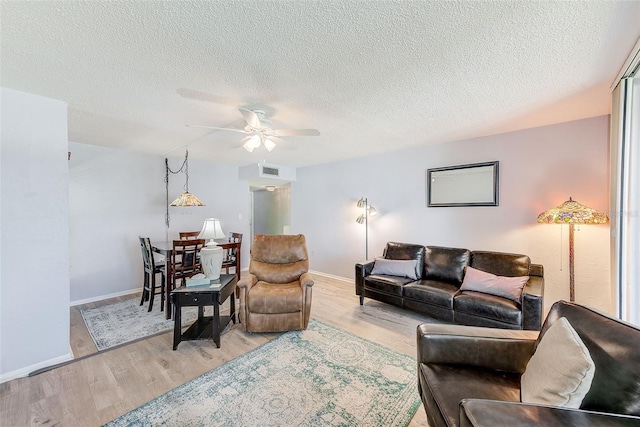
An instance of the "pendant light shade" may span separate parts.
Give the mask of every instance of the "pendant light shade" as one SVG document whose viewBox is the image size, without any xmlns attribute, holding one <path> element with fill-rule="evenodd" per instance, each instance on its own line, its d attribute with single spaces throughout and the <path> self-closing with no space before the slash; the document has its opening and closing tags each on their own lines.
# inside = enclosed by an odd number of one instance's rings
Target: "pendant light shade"
<svg viewBox="0 0 640 427">
<path fill-rule="evenodd" d="M 185 192 L 176 198 L 170 205 L 171 206 L 177 207 L 200 206 L 205 206 L 196 196 L 189 192 Z"/>
</svg>

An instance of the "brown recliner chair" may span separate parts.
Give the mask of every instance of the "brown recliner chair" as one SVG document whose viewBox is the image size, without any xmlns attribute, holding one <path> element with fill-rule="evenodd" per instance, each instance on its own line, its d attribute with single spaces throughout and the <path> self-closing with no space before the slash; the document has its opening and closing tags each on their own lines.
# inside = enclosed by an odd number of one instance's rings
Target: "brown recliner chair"
<svg viewBox="0 0 640 427">
<path fill-rule="evenodd" d="M 307 328 L 310 316 L 313 280 L 308 272 L 309 264 L 305 235 L 256 235 L 253 241 L 248 275 L 242 278 L 238 283 L 240 302 L 240 320 L 244 330 L 250 332 L 280 332 L 292 330 L 302 330 Z"/>
</svg>

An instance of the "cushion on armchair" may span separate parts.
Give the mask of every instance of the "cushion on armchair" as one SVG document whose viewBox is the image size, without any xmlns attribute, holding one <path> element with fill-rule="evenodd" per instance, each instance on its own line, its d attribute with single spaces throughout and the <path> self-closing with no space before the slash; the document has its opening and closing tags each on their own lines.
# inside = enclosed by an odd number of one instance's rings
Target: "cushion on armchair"
<svg viewBox="0 0 640 427">
<path fill-rule="evenodd" d="M 551 405 L 572 408 L 579 408 L 584 398 L 590 389 L 595 371 L 595 365 L 588 350 L 577 333 L 570 324 L 565 317 L 560 317 L 546 332 L 540 341 L 521 378 L 521 402 L 528 403 Z"/>
</svg>

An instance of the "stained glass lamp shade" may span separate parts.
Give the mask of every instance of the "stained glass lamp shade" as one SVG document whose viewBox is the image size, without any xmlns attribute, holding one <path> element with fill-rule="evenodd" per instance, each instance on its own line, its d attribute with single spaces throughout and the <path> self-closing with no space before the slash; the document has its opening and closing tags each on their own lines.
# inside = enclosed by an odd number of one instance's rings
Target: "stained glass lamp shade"
<svg viewBox="0 0 640 427">
<path fill-rule="evenodd" d="M 604 224 L 609 222 L 609 217 L 604 213 L 583 205 L 575 201 L 571 198 L 559 206 L 548 210 L 539 214 L 537 220 L 538 223 L 554 224 L 569 224 L 569 248 L 570 290 L 570 302 L 575 301 L 574 264 L 574 224 Z"/>
<path fill-rule="evenodd" d="M 183 193 L 174 200 L 169 206 L 178 206 L 182 207 L 191 206 L 205 206 L 196 196 L 191 193 L 187 192 Z"/>
</svg>

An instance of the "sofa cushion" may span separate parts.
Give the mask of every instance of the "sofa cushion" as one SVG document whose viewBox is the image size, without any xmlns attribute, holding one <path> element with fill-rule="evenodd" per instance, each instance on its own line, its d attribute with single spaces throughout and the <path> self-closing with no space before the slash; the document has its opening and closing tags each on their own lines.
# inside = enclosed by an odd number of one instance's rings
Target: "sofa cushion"
<svg viewBox="0 0 640 427">
<path fill-rule="evenodd" d="M 398 260 L 392 259 L 376 258 L 371 274 L 376 275 L 388 275 L 406 277 L 415 280 L 417 279 L 417 260 Z"/>
<path fill-rule="evenodd" d="M 523 289 L 529 279 L 529 276 L 521 276 L 513 277 L 499 276 L 467 266 L 462 285 L 459 291 L 475 291 L 502 297 L 510 299 L 516 302 L 520 303 Z"/>
<path fill-rule="evenodd" d="M 453 284 L 459 287 L 461 285 L 464 275 L 464 271 L 469 262 L 471 254 L 469 250 L 458 248 L 451 248 L 431 246 L 427 246 L 425 251 L 424 272 L 424 279 L 443 281 Z"/>
<path fill-rule="evenodd" d="M 431 364 L 424 364 L 420 363 L 420 379 L 423 397 L 426 397 L 428 406 L 435 403 L 435 407 L 425 407 L 426 411 L 439 412 L 446 420 L 446 425 L 453 426 L 459 425 L 459 402 L 464 399 L 474 398 L 514 402 L 519 402 L 520 396 L 520 378 L 519 374 L 461 365 Z"/>
<path fill-rule="evenodd" d="M 412 282 L 413 280 L 405 277 L 381 275 L 370 275 L 365 278 L 364 284 L 365 288 L 384 293 L 394 295 L 401 297 L 403 293 L 403 286 L 408 283 Z"/>
<path fill-rule="evenodd" d="M 517 325 L 522 325 L 522 313 L 518 304 L 511 300 L 483 293 L 471 291 L 465 291 L 459 293 L 454 299 L 454 311 L 505 323 Z"/>
<path fill-rule="evenodd" d="M 521 378 L 521 402 L 558 406 L 578 409 L 591 386 L 595 370 L 595 365 L 588 350 L 577 333 L 566 319 L 562 317 L 549 328 L 540 341 Z"/>
<path fill-rule="evenodd" d="M 525 276 L 529 275 L 530 265 L 530 258 L 525 255 L 486 251 L 473 251 L 471 257 L 470 264 L 473 268 L 501 276 L 507 276 L 511 277 L 518 276 Z"/>
<path fill-rule="evenodd" d="M 287 284 L 272 284 L 267 282 L 259 281 L 248 291 L 247 302 L 250 313 L 274 314 L 283 313 L 293 313 L 302 311 L 303 305 L 303 291 L 300 282 L 294 282 Z"/>
<path fill-rule="evenodd" d="M 383 252 L 383 258 L 397 260 L 416 260 L 416 278 L 418 279 L 422 278 L 422 266 L 424 262 L 425 248 L 423 245 L 412 244 L 392 242 L 388 242 Z"/>
<path fill-rule="evenodd" d="M 458 291 L 457 286 L 444 282 L 429 280 L 422 280 L 417 282 L 406 285 L 403 290 L 403 296 L 406 298 L 412 299 L 435 305 L 442 306 L 453 310 L 453 300 Z"/>
</svg>

